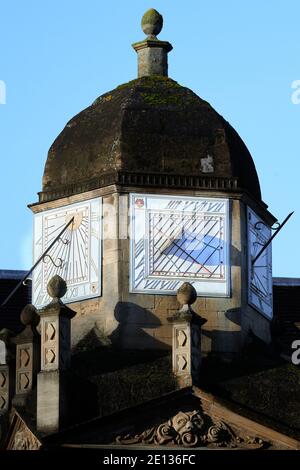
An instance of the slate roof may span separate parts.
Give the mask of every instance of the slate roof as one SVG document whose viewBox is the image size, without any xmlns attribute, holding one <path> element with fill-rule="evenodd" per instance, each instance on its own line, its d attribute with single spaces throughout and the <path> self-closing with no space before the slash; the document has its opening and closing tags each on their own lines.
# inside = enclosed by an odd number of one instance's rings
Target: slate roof
<svg viewBox="0 0 300 470">
<path fill-rule="evenodd" d="M 293 351 L 291 347 L 293 341 L 300 338 L 300 279 L 294 278 L 273 278 L 273 296 L 274 318 L 274 326 L 275 326 L 273 334 L 274 338 L 282 352 L 285 356 L 290 357 Z M 299 323 L 299 328 L 295 325 Z"/>
<path fill-rule="evenodd" d="M 20 321 L 20 314 L 23 308 L 26 304 L 31 303 L 31 281 L 29 281 L 26 286 L 22 285 L 16 292 L 6 305 L 0 308 L 0 329 L 5 328 L 17 333 L 21 331 L 24 327 Z M 25 275 L 27 271 L 5 270 L 0 270 L 0 305 Z"/>
<path fill-rule="evenodd" d="M 171 359 L 169 354 L 150 351 L 118 351 L 106 345 L 96 350 L 91 351 L 80 348 L 73 353 L 71 371 L 75 371 L 76 377 L 70 378 L 72 384 L 70 388 L 74 409 L 69 428 L 53 437 L 46 438 L 44 442 L 55 446 L 64 443 L 82 443 L 83 436 L 89 441 L 91 434 L 96 435 L 101 428 L 105 435 L 106 424 L 119 426 L 119 420 L 123 415 L 126 419 L 139 410 L 149 409 L 152 405 L 161 403 L 162 415 L 166 405 L 164 403 L 173 397 L 180 397 L 184 391 L 180 391 L 171 372 Z M 203 359 L 199 390 L 211 394 L 213 401 L 217 400 L 234 413 L 300 442 L 300 421 L 299 408 L 300 386 L 300 368 L 293 365 L 280 356 L 276 341 L 270 345 L 266 345 L 253 335 L 252 341 L 237 360 L 227 364 L 212 355 Z M 300 284 L 297 280 L 281 280 L 274 278 L 275 316 L 283 317 L 284 321 L 291 322 L 298 319 L 299 292 Z M 34 389 L 25 410 L 20 410 L 23 417 L 34 431 L 35 429 L 36 389 Z M 22 274 L 9 272 L 1 275 L 0 284 L 7 286 L 8 281 L 16 283 Z M 284 335 L 289 338 L 290 332 L 286 328 Z M 77 393 L 73 394 L 76 387 Z M 80 399 L 80 403 L 74 399 Z"/>
<path fill-rule="evenodd" d="M 232 363 L 226 364 L 216 358 L 210 357 L 204 359 L 201 372 L 201 387 L 218 397 L 226 400 L 234 410 L 239 413 L 293 438 L 300 440 L 300 417 L 299 410 L 300 388 L 300 368 L 288 362 L 279 356 L 273 345 L 266 345 L 258 339 L 254 337 L 252 342 L 239 358 Z"/>
</svg>

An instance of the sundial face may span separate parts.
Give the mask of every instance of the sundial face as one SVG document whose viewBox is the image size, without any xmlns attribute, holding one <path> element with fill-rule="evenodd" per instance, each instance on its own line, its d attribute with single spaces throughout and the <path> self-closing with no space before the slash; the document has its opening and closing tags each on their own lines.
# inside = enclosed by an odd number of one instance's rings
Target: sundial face
<svg viewBox="0 0 300 470">
<path fill-rule="evenodd" d="M 248 227 L 248 303 L 265 316 L 271 320 L 273 313 L 272 282 L 272 254 L 271 245 L 268 246 L 254 264 L 252 262 L 261 249 L 270 238 L 271 236 L 271 228 L 264 223 L 260 217 L 256 215 L 254 211 L 248 207 L 247 211 Z"/>
<path fill-rule="evenodd" d="M 69 222 L 73 220 L 61 237 L 55 243 L 35 269 L 33 273 L 33 302 L 36 307 L 40 308 L 52 300 L 47 293 L 47 283 L 56 273 L 67 281 L 68 290 L 62 301 L 66 303 L 99 296 L 101 292 L 100 288 L 101 276 L 101 230 L 102 200 L 98 198 L 79 203 L 70 205 L 36 214 L 34 220 L 34 263 L 48 249 L 58 235 Z"/>
<path fill-rule="evenodd" d="M 199 295 L 224 296 L 229 296 L 228 216 L 228 200 L 224 199 L 179 197 L 138 194 L 131 194 L 131 253 L 130 286 L 131 292 L 174 294 L 184 281 L 191 282 Z"/>
</svg>

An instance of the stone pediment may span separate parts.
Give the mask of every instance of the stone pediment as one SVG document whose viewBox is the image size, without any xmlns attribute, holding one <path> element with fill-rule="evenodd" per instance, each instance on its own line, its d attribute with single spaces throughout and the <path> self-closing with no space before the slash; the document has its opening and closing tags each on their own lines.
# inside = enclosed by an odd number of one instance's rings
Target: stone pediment
<svg viewBox="0 0 300 470">
<path fill-rule="evenodd" d="M 232 428 L 223 420 L 214 419 L 199 408 L 192 411 L 180 411 L 168 420 L 158 425 L 150 427 L 139 433 L 134 435 L 126 434 L 121 435 L 116 438 L 116 443 L 125 445 L 142 444 L 146 445 L 149 444 L 161 446 L 165 445 L 178 446 L 188 448 L 197 447 L 220 448 L 235 448 L 256 449 L 269 447 L 270 443 L 254 435 L 250 436 L 240 432 L 234 432 Z"/>
<path fill-rule="evenodd" d="M 118 447 L 145 448 L 150 447 L 183 449 L 187 448 L 230 449 L 300 449 L 300 442 L 231 411 L 212 396 L 196 388 L 186 388 L 140 405 L 100 418 L 95 419 L 51 436 L 44 438 L 43 442 L 46 448 L 69 447 L 73 448 L 80 447 L 92 448 L 103 447 L 111 448 Z"/>
<path fill-rule="evenodd" d="M 11 422 L 7 434 L 6 441 L 4 444 L 4 448 L 7 450 L 40 450 L 42 445 L 41 441 L 37 437 L 22 418 L 20 414 L 15 410 L 14 410 L 11 418 Z"/>
</svg>

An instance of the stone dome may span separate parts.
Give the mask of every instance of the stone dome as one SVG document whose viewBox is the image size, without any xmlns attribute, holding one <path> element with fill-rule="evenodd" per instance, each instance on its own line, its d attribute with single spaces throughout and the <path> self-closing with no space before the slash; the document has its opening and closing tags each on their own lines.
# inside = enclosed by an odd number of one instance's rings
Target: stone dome
<svg viewBox="0 0 300 470">
<path fill-rule="evenodd" d="M 147 175 L 173 175 L 178 177 L 178 187 L 183 177 L 192 177 L 185 187 L 206 188 L 244 191 L 249 192 L 256 200 L 261 200 L 260 185 L 253 160 L 245 144 L 229 123 L 206 102 L 189 89 L 164 76 L 149 76 L 139 78 L 123 85 L 101 96 L 90 106 L 71 119 L 50 148 L 44 172 L 42 200 L 58 197 L 113 183 L 122 172 L 143 175 L 143 182 L 147 181 Z"/>
</svg>

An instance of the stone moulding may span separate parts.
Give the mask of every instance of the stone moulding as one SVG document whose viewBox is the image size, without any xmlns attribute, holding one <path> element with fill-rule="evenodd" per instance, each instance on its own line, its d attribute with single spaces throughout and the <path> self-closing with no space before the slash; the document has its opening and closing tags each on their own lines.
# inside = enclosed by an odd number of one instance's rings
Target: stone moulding
<svg viewBox="0 0 300 470">
<path fill-rule="evenodd" d="M 270 444 L 256 436 L 238 435 L 232 430 L 230 426 L 223 421 L 214 419 L 200 410 L 195 410 L 187 412 L 179 412 L 167 421 L 159 425 L 150 427 L 143 431 L 134 435 L 130 434 L 120 435 L 116 437 L 115 444 L 130 445 L 138 444 L 149 445 L 171 445 L 184 447 L 188 448 L 193 447 L 221 448 L 260 449 L 268 447 Z"/>
<path fill-rule="evenodd" d="M 136 173 L 130 172 L 119 171 L 102 175 L 94 179 L 72 185 L 61 186 L 60 188 L 39 192 L 39 203 L 47 202 L 53 200 L 97 189 L 103 187 L 112 185 L 137 186 L 161 187 L 165 188 L 198 189 L 223 191 L 221 190 L 237 192 L 243 190 L 239 186 L 239 182 L 238 178 L 217 177 L 197 175 L 183 175 L 156 173 Z"/>
</svg>

